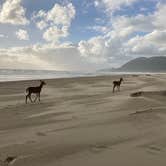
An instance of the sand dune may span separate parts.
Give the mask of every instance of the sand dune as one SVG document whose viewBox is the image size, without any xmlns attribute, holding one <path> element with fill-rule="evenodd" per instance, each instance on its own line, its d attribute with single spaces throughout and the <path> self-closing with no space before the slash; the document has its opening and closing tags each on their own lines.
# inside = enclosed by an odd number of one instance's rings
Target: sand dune
<svg viewBox="0 0 166 166">
<path fill-rule="evenodd" d="M 138 166 L 142 165 L 161 166 L 165 166 L 166 144 L 166 87 L 166 75 L 161 75 L 124 75 L 124 81 L 120 92 L 112 93 L 112 81 L 119 78 L 121 76 L 101 76 L 95 77 L 73 78 L 46 80 L 47 84 L 43 89 L 40 103 L 31 103 L 25 104 L 25 87 L 38 85 L 38 81 L 24 81 L 0 83 L 0 159 L 1 165 L 26 166 L 93 166 L 91 165 L 100 166 L 102 165 L 107 166 L 113 165 L 120 166 Z M 6 160 L 13 156 L 17 157 L 10 163 L 5 163 Z"/>
</svg>

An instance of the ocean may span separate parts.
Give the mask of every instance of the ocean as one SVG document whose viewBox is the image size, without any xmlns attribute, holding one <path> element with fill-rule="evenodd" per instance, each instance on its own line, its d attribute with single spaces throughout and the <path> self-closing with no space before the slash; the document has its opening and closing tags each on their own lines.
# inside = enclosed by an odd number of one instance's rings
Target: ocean
<svg viewBox="0 0 166 166">
<path fill-rule="evenodd" d="M 78 77 L 89 76 L 109 75 L 113 75 L 130 74 L 147 74 L 149 73 L 133 72 L 96 72 L 98 71 L 89 73 L 85 72 L 79 72 L 63 71 L 45 70 L 30 70 L 12 69 L 0 69 L 0 82 L 9 81 L 29 80 L 44 79 L 64 78 Z"/>
<path fill-rule="evenodd" d="M 0 69 L 0 82 L 9 81 L 29 80 L 40 79 L 47 79 L 62 78 L 79 77 L 84 76 L 88 76 L 95 75 L 95 73 L 76 72 L 62 71 L 38 70 L 29 70 L 11 69 Z"/>
</svg>

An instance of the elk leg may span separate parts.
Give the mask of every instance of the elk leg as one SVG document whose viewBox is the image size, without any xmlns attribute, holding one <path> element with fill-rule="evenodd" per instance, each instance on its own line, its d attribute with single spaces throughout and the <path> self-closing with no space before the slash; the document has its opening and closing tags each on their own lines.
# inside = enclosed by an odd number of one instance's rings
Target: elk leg
<svg viewBox="0 0 166 166">
<path fill-rule="evenodd" d="M 34 100 L 35 103 L 38 97 L 38 94 L 36 94 L 36 96 Z"/>
<path fill-rule="evenodd" d="M 26 105 L 29 97 L 30 100 L 30 94 L 27 94 L 26 97 Z"/>
<path fill-rule="evenodd" d="M 34 101 L 35 103 L 38 97 L 39 102 L 40 100 L 40 95 L 41 94 L 37 93 Z"/>
<path fill-rule="evenodd" d="M 40 101 L 40 92 L 38 95 L 39 103 Z"/>
<path fill-rule="evenodd" d="M 32 104 L 33 102 L 31 96 L 31 94 L 28 95 L 28 96 L 31 102 Z"/>
<path fill-rule="evenodd" d="M 113 89 L 113 94 L 116 86 L 114 84 Z"/>
<path fill-rule="evenodd" d="M 25 103 L 27 104 L 28 95 L 26 95 L 26 98 Z"/>
</svg>

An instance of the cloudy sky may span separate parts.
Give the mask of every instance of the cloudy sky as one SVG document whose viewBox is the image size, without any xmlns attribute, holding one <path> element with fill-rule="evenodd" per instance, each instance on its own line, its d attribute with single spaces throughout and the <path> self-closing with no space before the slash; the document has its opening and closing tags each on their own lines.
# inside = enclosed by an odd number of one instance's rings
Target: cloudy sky
<svg viewBox="0 0 166 166">
<path fill-rule="evenodd" d="M 79 70 L 89 71 L 111 67 L 117 67 L 134 58 L 144 56 L 148 57 L 153 56 L 166 56 L 166 0 L 39 0 L 0 0 L 0 68 L 40 69 L 55 70 Z"/>
</svg>

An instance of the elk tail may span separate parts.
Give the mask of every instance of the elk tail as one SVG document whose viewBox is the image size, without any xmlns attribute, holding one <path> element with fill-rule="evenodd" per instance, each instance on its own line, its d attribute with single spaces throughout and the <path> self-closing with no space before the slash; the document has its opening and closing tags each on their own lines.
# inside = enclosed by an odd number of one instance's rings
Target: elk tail
<svg viewBox="0 0 166 166">
<path fill-rule="evenodd" d="M 29 89 L 28 87 L 26 90 L 26 93 L 28 93 Z"/>
</svg>

